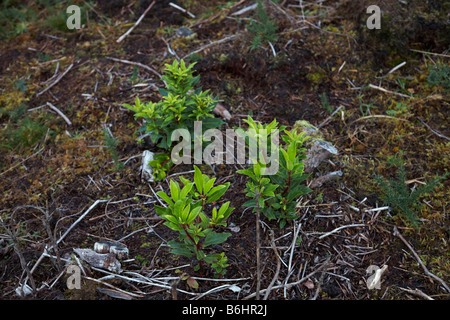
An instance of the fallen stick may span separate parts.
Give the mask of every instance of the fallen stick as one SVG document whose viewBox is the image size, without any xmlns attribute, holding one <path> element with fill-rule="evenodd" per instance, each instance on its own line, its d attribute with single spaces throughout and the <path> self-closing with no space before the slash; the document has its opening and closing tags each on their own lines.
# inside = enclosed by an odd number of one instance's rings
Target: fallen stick
<svg viewBox="0 0 450 320">
<path fill-rule="evenodd" d="M 107 202 L 109 200 L 96 200 L 83 215 L 78 218 L 72 225 L 59 239 L 55 244 L 59 244 L 68 234 L 91 210 L 99 203 L 103 202 Z M 49 251 L 53 249 L 53 245 L 49 247 L 45 247 L 43 252 L 40 257 L 36 262 L 30 272 L 32 275 L 33 273 L 39 265 L 45 256 L 47 256 Z M 28 276 L 24 279 L 24 283 L 25 285 L 28 280 Z"/>
<path fill-rule="evenodd" d="M 72 125 L 71 121 L 68 118 L 68 117 L 63 114 L 59 109 L 49 102 L 47 102 L 47 106 L 48 106 L 62 117 L 68 125 Z"/>
<path fill-rule="evenodd" d="M 210 43 L 188 54 L 183 57 L 182 59 L 186 59 L 189 56 L 193 54 L 195 54 L 204 50 L 214 45 L 215 45 L 229 41 L 240 36 L 240 34 L 235 34 L 224 38 Z"/>
<path fill-rule="evenodd" d="M 140 17 L 132 27 L 120 37 L 115 41 L 118 43 L 119 43 L 125 39 L 140 23 L 145 16 L 155 3 L 155 1 L 153 1 Z"/>
<path fill-rule="evenodd" d="M 345 225 L 337 228 L 327 233 L 320 236 L 319 239 L 322 239 L 343 229 L 345 228 L 354 227 L 362 227 L 366 225 L 364 224 L 351 224 L 349 225 Z"/>
<path fill-rule="evenodd" d="M 275 244 L 274 235 L 273 237 L 273 232 L 270 233 L 271 241 L 271 245 L 277 259 L 277 268 L 274 276 L 269 286 L 266 290 L 267 290 L 263 299 L 263 300 L 267 300 L 269 296 L 275 282 L 278 278 L 279 272 L 280 272 L 281 264 L 280 258 L 278 255 L 277 248 Z"/>
<path fill-rule="evenodd" d="M 439 277 L 435 275 L 429 271 L 413 248 L 399 232 L 397 227 L 395 225 L 394 227 L 394 236 L 396 236 L 401 239 L 404 244 L 406 245 L 413 254 L 417 261 L 420 265 L 424 271 L 426 275 L 440 282 L 445 289 L 450 293 L 450 289 L 446 282 Z"/>
<path fill-rule="evenodd" d="M 399 96 L 407 98 L 413 98 L 413 97 L 400 93 L 388 90 L 381 87 L 370 84 L 369 83 L 369 87 L 386 93 L 399 95 Z"/>
<path fill-rule="evenodd" d="M 303 282 L 307 280 L 311 277 L 318 272 L 319 272 L 328 265 L 330 258 L 330 256 L 320 267 L 310 273 L 299 280 L 288 284 L 277 285 L 277 286 L 272 287 L 272 290 L 281 289 L 279 288 L 284 288 L 288 289 Z M 256 296 L 256 292 L 243 298 L 242 300 L 247 300 Z M 260 291 L 260 294 L 265 293 L 268 289 L 264 289 Z"/>
<path fill-rule="evenodd" d="M 195 18 L 195 15 L 190 12 L 187 10 L 171 2 L 170 1 L 169 5 L 172 6 L 172 7 L 177 9 L 184 13 L 188 14 L 191 18 Z"/>
<path fill-rule="evenodd" d="M 421 290 L 417 289 L 414 290 L 400 287 L 397 287 L 400 289 L 406 292 L 419 296 L 428 300 L 434 300 L 434 299 L 427 295 L 423 292 Z"/>
<path fill-rule="evenodd" d="M 443 57 L 450 58 L 450 55 L 441 54 L 437 53 L 422 51 L 423 50 L 410 49 L 410 51 L 426 54 L 434 55 Z"/>
<path fill-rule="evenodd" d="M 432 128 L 426 123 L 425 123 L 423 119 L 419 117 L 416 118 L 436 135 L 439 137 L 443 138 L 449 141 L 450 141 L 450 138 L 449 138 L 446 136 L 442 134 L 438 131 Z"/>
<path fill-rule="evenodd" d="M 162 79 L 162 75 L 155 70 L 148 66 L 138 62 L 135 62 L 123 59 L 119 59 L 112 57 L 104 57 L 106 58 L 113 61 L 120 62 L 126 64 L 135 65 L 145 69 L 151 72 L 156 75 L 161 79 Z"/>
<path fill-rule="evenodd" d="M 73 62 L 57 79 L 44 89 L 35 95 L 39 96 L 47 91 L 59 82 L 71 69 L 73 66 Z"/>
<path fill-rule="evenodd" d="M 333 116 L 343 108 L 343 105 L 341 105 L 335 110 L 334 110 L 332 114 L 325 119 L 322 123 L 317 126 L 317 128 L 320 128 L 330 121 Z"/>
</svg>

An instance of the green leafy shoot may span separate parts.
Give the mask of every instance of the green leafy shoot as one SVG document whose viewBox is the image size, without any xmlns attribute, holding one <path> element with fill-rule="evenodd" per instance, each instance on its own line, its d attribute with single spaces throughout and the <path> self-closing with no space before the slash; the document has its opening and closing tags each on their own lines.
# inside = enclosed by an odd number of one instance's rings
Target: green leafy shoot
<svg viewBox="0 0 450 320">
<path fill-rule="evenodd" d="M 312 191 L 303 183 L 309 175 L 303 173 L 304 169 L 305 150 L 302 146 L 307 137 L 304 132 L 288 131 L 281 127 L 284 133 L 281 137 L 285 144 L 279 147 L 279 169 L 277 173 L 273 175 L 264 175 L 265 164 L 257 163 L 248 168 L 237 172 L 249 177 L 250 179 L 246 186 L 247 197 L 252 198 L 243 205 L 256 208 L 259 207 L 265 216 L 270 220 L 278 220 L 280 223 L 280 227 L 284 227 L 287 220 L 293 220 L 298 218 L 296 211 L 296 201 L 299 197 Z M 275 119 L 271 124 L 265 124 L 255 123 L 253 119 L 249 116 L 247 122 L 250 128 L 260 130 L 265 129 L 271 132 L 276 132 L 278 124 Z"/>
<path fill-rule="evenodd" d="M 150 134 L 151 141 L 160 148 L 167 150 L 170 155 L 172 147 L 171 135 L 177 129 L 185 128 L 190 132 L 194 132 L 194 121 L 202 121 L 202 130 L 220 127 L 224 122 L 214 117 L 211 112 L 217 104 L 217 99 L 212 96 L 208 90 L 202 91 L 201 88 L 194 89 L 199 81 L 199 76 L 194 76 L 192 68 L 196 63 L 192 63 L 188 67 L 183 60 L 178 61 L 174 60 L 172 64 L 167 64 L 162 77 L 167 85 L 165 89 L 159 89 L 162 99 L 157 102 L 143 102 L 137 97 L 134 105 L 122 104 L 127 108 L 133 111 L 136 119 L 141 118 L 145 120 L 145 124 L 140 130 Z M 158 170 L 169 170 L 170 166 L 164 166 L 161 162 Z M 161 177 L 166 176 L 161 173 Z"/>
<path fill-rule="evenodd" d="M 256 49 L 264 42 L 275 42 L 277 39 L 277 33 L 276 35 L 277 28 L 276 24 L 271 20 L 268 14 L 265 10 L 261 0 L 257 0 L 256 15 L 257 19 L 252 21 L 251 23 L 246 26 L 247 30 L 252 34 L 252 38 L 251 49 Z"/>
<path fill-rule="evenodd" d="M 171 253 L 187 257 L 196 259 L 198 263 L 194 268 L 196 270 L 202 270 L 205 263 L 211 266 L 215 273 L 215 276 L 222 276 L 226 273 L 227 259 L 224 253 L 215 253 L 209 248 L 222 243 L 232 234 L 225 232 L 217 232 L 219 226 L 227 227 L 227 220 L 234 208 L 230 207 L 230 202 L 225 202 L 219 207 L 212 207 L 208 205 L 219 200 L 229 187 L 230 183 L 214 186 L 215 178 L 210 179 L 207 175 L 203 174 L 197 166 L 195 166 L 194 183 L 182 177 L 180 178 L 182 186 L 174 180 L 170 180 L 170 196 L 163 191 L 156 192 L 167 204 L 167 207 L 155 206 L 157 214 L 161 216 L 167 227 L 179 233 L 178 241 L 174 240 L 167 242 L 171 248 Z"/>
</svg>

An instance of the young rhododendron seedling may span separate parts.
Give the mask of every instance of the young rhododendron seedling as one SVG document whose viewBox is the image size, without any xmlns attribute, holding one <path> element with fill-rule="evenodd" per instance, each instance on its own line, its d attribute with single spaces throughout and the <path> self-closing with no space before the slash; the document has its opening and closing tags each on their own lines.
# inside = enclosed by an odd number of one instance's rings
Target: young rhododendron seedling
<svg viewBox="0 0 450 320">
<path fill-rule="evenodd" d="M 166 64 L 162 77 L 166 84 L 166 89 L 158 89 L 162 99 L 157 102 L 142 102 L 137 96 L 134 105 L 126 104 L 122 104 L 127 108 L 134 112 L 135 119 L 142 118 L 145 122 L 143 126 L 138 130 L 149 134 L 151 141 L 160 148 L 168 151 L 167 154 L 171 154 L 172 144 L 172 133 L 178 129 L 186 129 L 192 134 L 194 131 L 194 121 L 202 121 L 202 131 L 220 127 L 224 122 L 219 119 L 214 117 L 211 112 L 216 107 L 218 100 L 211 95 L 208 90 L 202 91 L 202 88 L 195 88 L 199 81 L 199 76 L 194 76 L 192 68 L 196 63 L 192 63 L 188 67 L 183 60 L 178 61 L 174 60 L 173 64 Z M 159 170 L 160 174 L 156 176 L 156 180 L 160 180 L 164 178 L 166 173 L 170 168 L 166 159 L 157 159 L 150 165 Z M 159 161 L 159 167 L 156 165 Z"/>
<path fill-rule="evenodd" d="M 223 276 L 226 272 L 225 268 L 228 266 L 226 257 L 224 252 L 220 253 L 211 252 L 211 246 L 223 243 L 232 234 L 225 232 L 217 232 L 219 226 L 227 227 L 227 220 L 234 208 L 230 207 L 229 201 L 222 204 L 220 208 L 214 207 L 210 210 L 211 204 L 219 200 L 229 187 L 230 183 L 214 186 L 215 178 L 210 179 L 207 175 L 203 174 L 197 166 L 195 166 L 194 183 L 182 177 L 181 176 L 182 188 L 178 182 L 170 180 L 170 196 L 163 191 L 156 192 L 167 204 L 167 207 L 155 206 L 157 215 L 160 215 L 165 222 L 164 224 L 171 229 L 179 232 L 178 241 L 174 240 L 167 242 L 171 248 L 171 253 L 184 256 L 190 258 L 195 258 L 198 263 L 194 267 L 195 270 L 203 269 L 204 262 L 212 267 L 216 276 Z"/>
<path fill-rule="evenodd" d="M 284 126 L 279 128 L 285 133 L 281 137 L 284 142 L 284 146 L 278 146 L 279 158 L 279 168 L 276 174 L 265 175 L 265 164 L 260 162 L 253 164 L 250 168 L 243 170 L 237 172 L 246 175 L 251 179 L 246 185 L 247 197 L 253 198 L 245 203 L 244 206 L 256 208 L 258 206 L 263 214 L 270 220 L 279 220 L 280 227 L 284 227 L 287 221 L 297 219 L 296 208 L 296 199 L 312 191 L 303 183 L 309 175 L 304 174 L 304 162 L 306 149 L 302 147 L 307 137 L 305 132 L 286 131 Z M 275 120 L 268 124 L 263 124 L 257 123 L 249 116 L 247 121 L 249 128 L 254 130 L 257 135 L 261 130 L 266 130 L 270 132 L 278 130 L 278 124 Z M 259 144 L 259 148 L 264 148 L 265 146 Z M 277 152 L 277 150 L 270 150 L 270 152 Z"/>
</svg>

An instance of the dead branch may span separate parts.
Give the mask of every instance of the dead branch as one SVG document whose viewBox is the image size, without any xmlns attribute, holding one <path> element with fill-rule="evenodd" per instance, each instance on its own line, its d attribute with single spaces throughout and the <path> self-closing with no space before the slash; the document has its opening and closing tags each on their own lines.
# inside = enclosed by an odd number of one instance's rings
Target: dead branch
<svg viewBox="0 0 450 320">
<path fill-rule="evenodd" d="M 267 300 L 269 296 L 273 286 L 278 278 L 281 266 L 281 260 L 279 256 L 278 255 L 277 246 L 276 248 L 275 241 L 273 236 L 273 232 L 270 232 L 271 241 L 271 245 L 277 259 L 277 268 L 274 276 L 269 286 L 266 290 L 265 296 L 264 296 L 263 300 Z"/>
<path fill-rule="evenodd" d="M 411 99 L 413 97 L 404 94 L 388 90 L 381 87 L 370 84 L 369 83 L 369 87 L 386 93 L 393 94 L 403 97 Z"/>
<path fill-rule="evenodd" d="M 427 300 L 435 300 L 420 290 L 419 289 L 415 289 L 415 290 L 399 287 L 398 288 L 404 291 L 415 295 L 423 298 Z"/>
<path fill-rule="evenodd" d="M 240 37 L 240 34 L 235 34 L 230 36 L 229 36 L 219 40 L 215 41 L 203 46 L 200 48 L 184 56 L 182 59 L 185 59 L 191 55 L 194 54 L 198 53 L 212 46 L 229 41 L 238 37 Z"/>
<path fill-rule="evenodd" d="M 112 57 L 106 57 L 108 56 L 104 57 L 110 60 L 127 64 L 138 66 L 147 70 L 156 75 L 165 83 L 165 82 L 162 77 L 162 75 L 152 68 L 148 66 L 138 62 L 135 62 L 123 59 L 119 59 Z"/>
<path fill-rule="evenodd" d="M 422 124 L 423 124 L 429 129 L 436 135 L 439 137 L 443 138 L 450 141 L 450 138 L 449 138 L 446 136 L 442 134 L 438 131 L 432 128 L 426 123 L 425 123 L 423 119 L 419 117 L 417 117 L 418 120 L 422 122 Z"/>
<path fill-rule="evenodd" d="M 364 224 L 349 224 L 351 225 L 347 225 L 341 226 L 331 231 L 320 236 L 319 239 L 322 239 L 343 229 L 353 227 L 362 227 L 366 225 Z"/>
<path fill-rule="evenodd" d="M 35 95 L 38 96 L 39 96 L 47 91 L 55 85 L 70 71 L 73 66 L 73 62 L 58 78 L 44 89 Z"/>
<path fill-rule="evenodd" d="M 327 266 L 330 260 L 329 256 L 326 261 L 318 268 L 307 275 L 303 277 L 299 280 L 288 284 L 284 284 L 272 287 L 271 290 L 277 289 L 284 288 L 288 289 L 294 286 L 298 285 L 307 280 L 311 277 L 318 272 L 319 272 Z M 243 300 L 247 300 L 256 296 L 256 292 L 243 298 Z M 260 291 L 260 294 L 265 293 L 268 289 L 264 289 Z"/>
<path fill-rule="evenodd" d="M 155 1 L 154 0 L 139 18 L 133 26 L 126 32 L 120 37 L 115 41 L 118 43 L 119 43 L 125 39 L 140 23 L 148 12 L 152 7 L 155 3 Z"/>
<path fill-rule="evenodd" d="M 46 103 L 46 104 L 59 115 L 60 115 L 69 126 L 73 124 L 72 123 L 64 113 L 62 113 L 59 109 L 49 102 Z"/>
<path fill-rule="evenodd" d="M 446 282 L 439 277 L 430 272 L 413 248 L 406 240 L 401 234 L 396 226 L 394 226 L 394 236 L 396 236 L 401 239 L 403 243 L 407 246 L 423 269 L 426 275 L 440 282 L 445 289 L 450 293 L 450 289 Z"/>
</svg>

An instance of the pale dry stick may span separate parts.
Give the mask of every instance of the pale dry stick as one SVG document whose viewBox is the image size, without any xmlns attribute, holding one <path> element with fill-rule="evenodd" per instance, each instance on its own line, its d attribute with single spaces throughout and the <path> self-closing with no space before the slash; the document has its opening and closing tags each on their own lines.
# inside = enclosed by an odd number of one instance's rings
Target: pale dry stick
<svg viewBox="0 0 450 320">
<path fill-rule="evenodd" d="M 159 284 L 161 283 L 150 281 L 152 280 L 141 275 L 140 276 L 140 277 L 145 279 L 145 281 L 134 278 L 126 277 L 122 275 L 117 274 L 101 269 L 94 267 L 92 267 L 93 270 L 111 275 L 112 275 L 116 278 L 117 278 L 133 282 L 160 287 L 165 289 L 172 290 L 172 287 L 164 284 Z M 176 291 L 186 294 L 196 296 L 200 294 L 196 293 L 195 293 L 187 291 L 180 289 L 177 288 Z"/>
<path fill-rule="evenodd" d="M 59 82 L 72 68 L 74 64 L 72 63 L 58 78 L 44 89 L 36 94 L 36 96 L 39 96 L 47 91 Z"/>
<path fill-rule="evenodd" d="M 149 186 L 152 192 L 158 201 L 163 207 L 167 207 L 160 199 L 160 197 L 158 197 L 151 185 L 149 182 Z"/>
<path fill-rule="evenodd" d="M 426 123 L 425 123 L 423 119 L 419 117 L 417 117 L 418 120 L 422 122 L 422 124 L 423 124 L 429 129 L 436 135 L 439 137 L 443 138 L 449 141 L 450 141 L 450 138 L 449 138 L 446 136 L 442 134 L 436 130 L 432 128 Z"/>
<path fill-rule="evenodd" d="M 326 270 L 323 270 L 321 275 L 319 279 L 318 285 L 317 286 L 316 291 L 314 295 L 311 299 L 312 300 L 316 300 L 319 294 L 321 286 L 324 280 L 325 274 L 327 273 Z M 327 265 L 327 267 L 329 263 L 329 259 Z"/>
<path fill-rule="evenodd" d="M 196 16 L 187 10 L 171 2 L 170 1 L 169 5 L 178 10 L 179 10 L 184 13 L 188 15 L 192 18 L 196 18 L 194 17 Z"/>
<path fill-rule="evenodd" d="M 116 287 L 104 281 L 99 280 L 88 276 L 83 276 L 85 279 L 93 281 L 104 285 L 121 293 L 125 295 L 129 295 L 131 297 L 138 298 L 142 298 L 142 295 L 126 291 Z"/>
<path fill-rule="evenodd" d="M 448 58 L 450 58 L 450 55 L 441 54 L 437 53 L 428 52 L 420 50 L 412 49 L 409 50 L 415 52 L 416 52 L 424 54 L 436 55 L 437 56 Z"/>
<path fill-rule="evenodd" d="M 295 247 L 296 242 L 298 238 L 298 235 L 301 229 L 301 223 L 297 226 L 297 230 L 295 230 L 295 221 L 294 223 L 294 234 L 292 242 L 290 248 L 290 254 L 288 268 L 288 274 L 284 282 L 287 283 L 290 277 L 293 272 L 293 269 L 291 272 L 292 267 L 292 263 L 293 255 Z M 286 288 L 284 291 L 284 297 L 286 297 Z M 307 208 L 306 212 L 308 212 L 309 208 Z"/>
<path fill-rule="evenodd" d="M 56 242 L 56 244 L 59 244 L 68 234 L 91 210 L 100 203 L 108 201 L 109 200 L 96 200 L 88 209 L 85 213 L 76 220 Z M 34 265 L 30 271 L 31 276 L 43 259 L 48 253 L 49 255 L 48 251 L 53 249 L 53 246 L 47 247 L 47 245 L 44 249 L 44 251 Z M 25 284 L 28 280 L 28 275 L 24 282 Z"/>
<path fill-rule="evenodd" d="M 398 120 L 406 122 L 409 122 L 409 120 L 395 117 L 390 116 L 386 115 L 368 115 L 370 116 L 365 116 L 357 119 L 351 122 L 348 126 L 349 126 L 354 123 L 359 121 L 368 119 L 377 118 L 383 118 L 387 119 Z"/>
<path fill-rule="evenodd" d="M 362 227 L 366 225 L 364 224 L 352 224 L 348 225 L 345 225 L 337 228 L 331 231 L 320 236 L 319 239 L 322 239 L 343 229 L 353 227 Z"/>
<path fill-rule="evenodd" d="M 260 300 L 260 295 L 261 275 L 260 254 L 260 217 L 259 194 L 256 187 L 255 186 L 256 202 L 256 244 L 257 274 L 256 295 L 256 300 Z"/>
<path fill-rule="evenodd" d="M 125 39 L 140 23 L 146 15 L 151 8 L 152 8 L 155 3 L 155 1 L 154 0 L 139 18 L 133 26 L 126 32 L 120 37 L 115 41 L 118 43 L 119 43 Z"/>
<path fill-rule="evenodd" d="M 249 11 L 254 10 L 257 8 L 257 3 L 255 3 L 251 5 L 243 8 L 231 14 L 231 15 L 236 16 L 241 15 Z"/>
<path fill-rule="evenodd" d="M 388 75 L 392 73 L 405 65 L 406 65 L 406 61 L 405 61 L 401 63 L 390 70 L 387 74 Z"/>
<path fill-rule="evenodd" d="M 281 266 L 281 259 L 278 255 L 277 248 L 275 244 L 274 235 L 273 237 L 273 232 L 274 231 L 270 232 L 271 241 L 271 245 L 277 259 L 277 268 L 274 276 L 269 286 L 266 290 L 265 296 L 264 296 L 263 300 L 267 300 L 269 296 L 273 286 L 278 278 Z"/>
<path fill-rule="evenodd" d="M 49 102 L 46 103 L 46 104 L 59 115 L 60 115 L 69 126 L 73 124 L 72 123 L 65 114 L 60 111 L 59 109 Z"/>
<path fill-rule="evenodd" d="M 393 94 L 406 98 L 408 98 L 410 99 L 414 97 L 410 96 L 401 93 L 388 90 L 379 86 L 374 86 L 376 85 L 369 84 L 369 86 L 370 88 L 378 90 L 386 93 Z"/>
<path fill-rule="evenodd" d="M 426 275 L 440 282 L 445 289 L 450 293 L 450 289 L 446 282 L 439 277 L 430 272 L 413 248 L 406 240 L 401 234 L 396 226 L 394 226 L 394 236 L 395 236 L 399 237 L 402 241 L 409 249 L 413 254 L 417 261 L 420 265 L 424 271 Z"/>
<path fill-rule="evenodd" d="M 40 153 L 45 147 L 45 146 L 40 149 L 40 150 L 33 154 L 28 157 L 22 161 L 19 162 L 14 165 L 8 169 L 0 173 L 0 177 L 1 176 L 6 173 L 12 170 L 18 166 L 22 164 L 34 156 Z"/>
<path fill-rule="evenodd" d="M 288 289 L 294 286 L 298 285 L 307 280 L 311 277 L 318 272 L 319 272 L 329 263 L 330 257 L 321 265 L 321 266 L 307 275 L 303 277 L 300 280 L 287 284 L 278 285 L 271 288 L 274 290 L 284 288 Z M 256 296 L 256 292 L 243 298 L 242 300 L 247 300 Z M 264 289 L 259 292 L 261 293 L 265 293 L 268 289 Z"/>
<path fill-rule="evenodd" d="M 333 111 L 331 115 L 326 118 L 322 123 L 317 126 L 318 129 L 319 127 L 319 129 L 329 122 L 333 116 L 343 108 L 343 105 L 340 105 L 337 109 Z"/>
<path fill-rule="evenodd" d="M 240 36 L 240 34 L 236 34 L 229 36 L 219 40 L 215 41 L 203 46 L 200 48 L 184 56 L 182 59 L 185 59 L 191 55 L 194 54 L 198 53 L 212 46 L 229 41 Z"/>
<path fill-rule="evenodd" d="M 110 60 L 127 64 L 138 66 L 147 70 L 156 75 L 166 84 L 167 83 L 163 80 L 162 75 L 152 68 L 148 66 L 138 62 L 129 61 L 129 60 L 115 58 L 106 56 L 105 58 Z"/>
<path fill-rule="evenodd" d="M 236 285 L 234 284 L 225 284 L 211 289 L 205 292 L 200 294 L 196 297 L 191 298 L 190 300 L 197 300 L 211 293 L 223 291 L 224 290 L 232 287 L 236 287 Z"/>
<path fill-rule="evenodd" d="M 11 230 L 4 222 L 0 215 L 0 224 L 6 232 L 12 241 L 14 250 L 18 257 L 22 268 L 26 272 L 27 276 L 20 287 L 22 292 L 26 292 L 24 290 L 27 286 L 27 279 L 30 279 L 31 287 L 34 296 L 37 291 L 36 284 L 32 275 L 32 271 L 29 268 L 27 264 L 24 256 L 20 248 L 19 242 L 17 238 L 17 231 L 13 225 Z"/>
<path fill-rule="evenodd" d="M 423 292 L 421 290 L 417 289 L 414 290 L 400 287 L 397 287 L 400 289 L 404 291 L 418 296 L 423 298 L 427 300 L 436 300 L 434 299 Z"/>
</svg>

